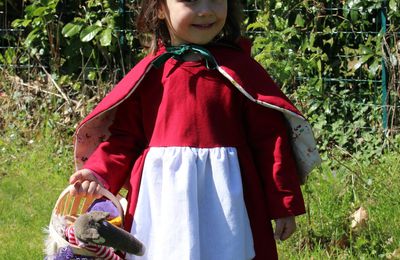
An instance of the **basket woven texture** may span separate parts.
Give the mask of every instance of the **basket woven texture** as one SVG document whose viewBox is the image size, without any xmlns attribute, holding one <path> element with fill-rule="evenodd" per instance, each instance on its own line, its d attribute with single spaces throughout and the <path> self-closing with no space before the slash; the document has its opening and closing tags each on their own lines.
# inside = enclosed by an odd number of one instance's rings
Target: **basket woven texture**
<svg viewBox="0 0 400 260">
<path fill-rule="evenodd" d="M 57 201 L 53 210 L 52 215 L 50 222 L 49 229 L 51 235 L 57 240 L 58 244 L 64 246 L 62 247 L 70 246 L 74 254 L 78 255 L 87 256 L 95 256 L 94 253 L 87 250 L 86 249 L 70 243 L 61 235 L 54 229 L 53 225 L 55 217 L 64 217 L 68 225 L 66 226 L 73 225 L 75 221 L 81 214 L 86 213 L 88 209 L 95 199 L 93 196 L 73 196 L 69 193 L 73 188 L 72 184 L 65 189 L 61 193 Z M 118 210 L 122 220 L 122 228 L 123 226 L 124 212 L 119 200 L 111 193 L 107 190 L 103 188 L 100 188 L 99 193 L 114 204 Z"/>
</svg>

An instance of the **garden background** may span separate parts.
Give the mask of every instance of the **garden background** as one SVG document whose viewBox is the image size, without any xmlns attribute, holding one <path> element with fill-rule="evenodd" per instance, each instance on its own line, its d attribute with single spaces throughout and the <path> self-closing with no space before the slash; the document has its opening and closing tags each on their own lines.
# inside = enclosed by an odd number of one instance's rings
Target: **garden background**
<svg viewBox="0 0 400 260">
<path fill-rule="evenodd" d="M 245 19 L 243 27 L 246 36 L 253 40 L 253 55 L 268 71 L 311 122 L 324 160 L 323 165 L 312 173 L 308 184 L 303 187 L 309 214 L 300 217 L 299 230 L 294 237 L 278 245 L 283 259 L 375 259 L 379 258 L 394 259 L 400 257 L 400 231 L 397 226 L 400 221 L 399 133 L 400 41 L 400 2 L 396 0 L 305 1 L 271 0 L 243 0 Z M 72 138 L 75 126 L 130 68 L 145 55 L 135 34 L 134 21 L 139 8 L 137 2 L 129 0 L 35 0 L 0 0 L 0 7 L 0 220 L 0 259 L 42 259 L 42 229 L 48 222 L 51 210 L 58 195 L 67 184 L 68 177 L 73 171 Z"/>
</svg>

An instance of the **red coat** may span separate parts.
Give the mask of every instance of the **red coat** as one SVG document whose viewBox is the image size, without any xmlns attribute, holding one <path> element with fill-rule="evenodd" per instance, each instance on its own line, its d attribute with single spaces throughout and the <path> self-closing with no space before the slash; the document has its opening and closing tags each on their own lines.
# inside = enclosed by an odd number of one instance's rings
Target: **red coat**
<svg viewBox="0 0 400 260">
<path fill-rule="evenodd" d="M 269 220 L 289 216 L 303 214 L 305 210 L 298 179 L 303 180 L 308 173 L 320 160 L 315 145 L 310 126 L 299 112 L 273 82 L 264 69 L 245 52 L 237 49 L 215 45 L 209 49 L 216 59 L 218 66 L 216 70 L 207 72 L 206 76 L 197 78 L 199 89 L 190 89 L 191 83 L 174 71 L 178 62 L 171 60 L 167 61 L 162 70 L 153 68 L 152 61 L 165 50 L 161 50 L 157 55 L 149 55 L 136 65 L 80 125 L 76 133 L 75 153 L 77 168 L 84 166 L 93 170 L 102 177 L 112 192 L 117 193 L 128 179 L 128 208 L 126 220 L 128 230 L 132 221 L 137 201 L 143 164 L 149 146 L 183 146 L 206 147 L 229 146 L 237 147 L 243 183 L 244 197 L 252 230 L 256 255 L 256 259 L 276 259 L 276 249 Z M 215 86 L 208 87 L 213 81 L 205 82 L 208 76 L 219 79 Z M 176 104 L 191 109 L 191 113 L 174 109 Z M 168 88 L 178 88 L 174 95 L 164 96 Z M 190 69 L 194 76 L 203 72 L 195 69 L 197 65 Z M 163 111 L 165 118 L 158 116 L 159 109 Z M 222 81 L 226 88 L 218 88 Z M 140 122 L 141 127 L 131 127 Z M 169 77 L 174 77 L 172 85 Z M 170 98 L 171 102 L 165 101 Z"/>
</svg>

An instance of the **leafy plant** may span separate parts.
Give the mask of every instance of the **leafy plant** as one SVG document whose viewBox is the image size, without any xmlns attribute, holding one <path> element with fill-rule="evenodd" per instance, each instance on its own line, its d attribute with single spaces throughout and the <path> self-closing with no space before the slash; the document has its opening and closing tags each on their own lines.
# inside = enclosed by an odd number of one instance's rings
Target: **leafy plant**
<svg viewBox="0 0 400 260">
<path fill-rule="evenodd" d="M 254 54 L 256 59 L 261 62 L 282 88 L 297 104 L 306 115 L 314 126 L 316 136 L 322 151 L 328 151 L 336 146 L 340 146 L 356 154 L 363 154 L 369 159 L 382 152 L 382 145 L 384 138 L 382 117 L 381 82 L 383 34 L 379 26 L 381 11 L 382 1 L 344 1 L 333 5 L 331 1 L 322 1 L 318 2 L 303 1 L 294 4 L 290 1 L 269 1 L 268 6 L 264 11 L 259 13 L 255 22 L 248 25 L 247 29 L 254 37 Z M 399 16 L 389 9 L 389 17 Z M 393 2 L 388 6 L 396 4 Z"/>
<path fill-rule="evenodd" d="M 29 33 L 25 36 L 24 47 L 29 50 L 30 57 L 37 57 L 44 65 L 48 65 L 55 73 L 74 75 L 79 80 L 88 80 L 93 82 L 99 80 L 114 80 L 125 74 L 125 69 L 129 69 L 135 59 L 135 54 L 128 49 L 133 49 L 139 45 L 132 34 L 132 30 L 123 31 L 121 26 L 127 23 L 121 15 L 119 2 L 111 0 L 68 1 L 58 0 L 42 0 L 38 1 L 31 1 L 25 8 L 25 13 L 24 17 L 13 21 L 12 27 L 24 29 Z"/>
<path fill-rule="evenodd" d="M 60 26 L 56 7 L 60 0 L 38 0 L 40 1 L 35 1 L 25 7 L 25 14 L 23 18 L 14 20 L 11 25 L 15 28 L 29 28 L 30 30 L 24 41 L 24 45 L 29 51 L 30 55 L 45 60 L 49 60 L 52 66 L 59 67 L 60 61 L 60 34 L 59 36 Z"/>
<path fill-rule="evenodd" d="M 398 112 L 400 47 L 397 33 L 400 29 L 399 1 L 393 0 L 384 1 L 378 0 L 314 1 L 269 0 L 265 2 L 245 1 L 247 8 L 253 10 L 246 15 L 247 34 L 254 40 L 253 53 L 256 59 L 262 63 L 283 89 L 305 114 L 314 126 L 316 136 L 322 151 L 328 151 L 337 145 L 355 154 L 365 154 L 370 159 L 384 151 L 384 146 L 392 144 L 387 137 L 396 133 L 400 121 L 397 117 Z M 8 50 L 0 54 L 0 60 L 7 65 L 32 62 L 29 57 L 36 56 L 47 67 L 52 78 L 59 84 L 62 91 L 77 104 L 87 102 L 83 100 L 99 99 L 105 90 L 100 91 L 95 85 L 104 85 L 104 82 L 115 82 L 130 68 L 140 54 L 139 45 L 131 30 L 121 31 L 126 28 L 130 18 L 124 17 L 119 2 L 111 0 L 66 1 L 62 0 L 39 0 L 27 2 L 24 17 L 13 22 L 14 28 L 24 28 L 27 32 L 24 51 Z M 384 72 L 383 68 L 387 69 L 388 96 L 382 98 L 381 77 Z M 130 7 L 134 9 L 136 2 Z M 383 25 L 386 18 L 387 26 Z M 26 52 L 31 53 L 27 58 Z"/>
<path fill-rule="evenodd" d="M 98 76 L 97 72 L 104 65 L 110 69 L 115 67 L 116 65 L 124 67 L 124 59 L 120 55 L 121 47 L 119 43 L 119 34 L 117 31 L 117 25 L 119 17 L 117 2 L 113 1 L 115 5 L 110 5 L 109 1 L 96 1 L 92 0 L 86 2 L 85 5 L 80 6 L 80 10 L 79 15 L 73 17 L 72 21 L 66 23 L 62 30 L 62 34 L 66 39 L 69 46 L 71 47 L 68 51 L 68 63 L 66 68 L 70 71 L 79 65 L 92 68 L 83 74 L 90 80 L 95 80 Z M 82 59 L 85 59 L 85 64 L 80 64 Z"/>
</svg>

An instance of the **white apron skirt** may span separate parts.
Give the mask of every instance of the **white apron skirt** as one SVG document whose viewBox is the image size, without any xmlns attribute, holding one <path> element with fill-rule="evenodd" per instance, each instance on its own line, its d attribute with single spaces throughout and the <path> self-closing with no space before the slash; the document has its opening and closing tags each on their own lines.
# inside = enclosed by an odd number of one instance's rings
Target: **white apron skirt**
<svg viewBox="0 0 400 260">
<path fill-rule="evenodd" d="M 131 231 L 146 247 L 145 255 L 141 257 L 129 256 L 129 259 L 152 260 L 246 260 L 254 258 L 253 240 L 248 217 L 244 202 L 240 171 L 236 149 L 231 147 L 205 148 L 175 147 L 151 147 L 148 153 L 144 164 L 138 200 Z"/>
</svg>

